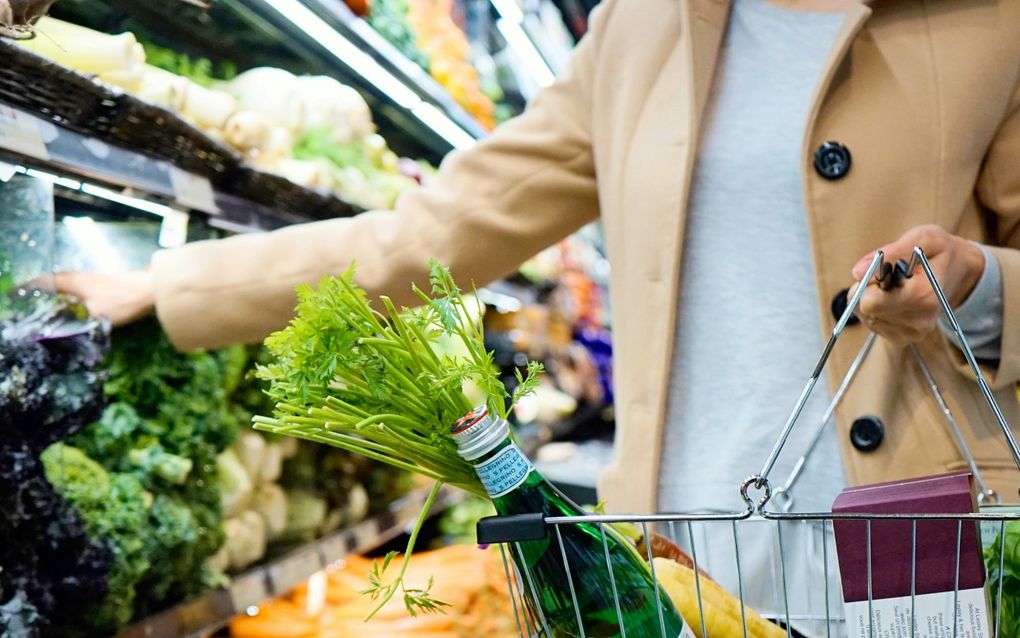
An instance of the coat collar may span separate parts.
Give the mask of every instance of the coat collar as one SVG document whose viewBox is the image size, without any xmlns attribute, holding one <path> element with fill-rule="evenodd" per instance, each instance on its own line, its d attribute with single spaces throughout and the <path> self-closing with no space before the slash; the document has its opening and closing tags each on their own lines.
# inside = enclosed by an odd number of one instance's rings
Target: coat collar
<svg viewBox="0 0 1020 638">
<path fill-rule="evenodd" d="M 696 128 L 700 126 L 701 117 L 711 86 L 722 42 L 726 31 L 732 0 L 681 0 L 684 7 L 684 17 L 689 29 L 691 52 L 690 59 L 692 84 L 690 88 L 693 100 L 695 121 L 693 123 Z M 812 113 L 816 113 L 833 74 L 849 50 L 851 43 L 872 11 L 868 5 L 879 0 L 850 0 L 846 5 L 844 22 L 839 32 L 823 71 L 823 80 L 813 101 Z M 812 0 L 808 0 L 804 3 L 809 6 Z"/>
</svg>

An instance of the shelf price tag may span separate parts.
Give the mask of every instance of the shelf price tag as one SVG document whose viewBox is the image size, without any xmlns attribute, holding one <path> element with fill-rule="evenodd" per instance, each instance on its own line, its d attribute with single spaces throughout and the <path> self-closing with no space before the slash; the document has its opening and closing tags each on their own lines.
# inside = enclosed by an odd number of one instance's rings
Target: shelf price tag
<svg viewBox="0 0 1020 638">
<path fill-rule="evenodd" d="M 186 212 L 171 208 L 163 217 L 160 227 L 158 238 L 158 246 L 165 248 L 176 248 L 185 244 L 187 240 L 187 233 L 190 215 Z"/>
<path fill-rule="evenodd" d="M 219 210 L 215 202 L 215 196 L 211 183 L 204 177 L 196 175 L 172 166 L 170 170 L 170 178 L 176 201 L 183 206 L 211 214 L 217 214 Z"/>
<path fill-rule="evenodd" d="M 17 171 L 17 166 L 0 161 L 0 183 L 5 183 L 11 180 Z"/>
<path fill-rule="evenodd" d="M 0 104 L 0 146 L 11 151 L 38 159 L 48 160 L 49 156 L 37 120 L 21 112 Z"/>
</svg>

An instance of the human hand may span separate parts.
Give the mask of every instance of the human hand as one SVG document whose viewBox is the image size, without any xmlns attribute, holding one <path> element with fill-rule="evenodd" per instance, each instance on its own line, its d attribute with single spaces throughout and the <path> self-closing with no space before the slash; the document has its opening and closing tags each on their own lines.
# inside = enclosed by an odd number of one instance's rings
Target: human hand
<svg viewBox="0 0 1020 638">
<path fill-rule="evenodd" d="M 114 327 L 130 323 L 153 313 L 155 305 L 154 298 L 154 286 L 152 274 L 146 270 L 119 273 L 75 272 L 59 272 L 47 283 L 41 279 L 31 283 L 29 287 L 44 288 L 74 296 L 81 300 L 92 315 L 107 318 Z"/>
<path fill-rule="evenodd" d="M 870 329 L 899 346 L 919 342 L 935 329 L 943 310 L 927 278 L 918 269 L 917 276 L 903 280 L 903 286 L 881 291 L 874 280 L 869 281 L 856 313 Z M 893 263 L 900 259 L 909 262 L 915 245 L 924 250 L 935 276 L 952 307 L 956 308 L 966 300 L 980 279 L 984 269 L 984 253 L 975 243 L 950 233 L 937 225 L 922 225 L 910 229 L 894 242 L 881 247 L 886 262 Z M 858 281 L 850 291 L 852 297 L 874 256 L 873 252 L 861 258 L 851 271 Z"/>
</svg>

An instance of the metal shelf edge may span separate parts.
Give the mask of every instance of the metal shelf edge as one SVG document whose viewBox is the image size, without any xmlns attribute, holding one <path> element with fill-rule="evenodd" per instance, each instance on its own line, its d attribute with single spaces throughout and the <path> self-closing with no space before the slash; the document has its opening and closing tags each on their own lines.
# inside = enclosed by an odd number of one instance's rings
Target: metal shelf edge
<svg viewBox="0 0 1020 638">
<path fill-rule="evenodd" d="M 108 143 L 62 127 L 28 111 L 0 103 L 0 162 L 18 164 L 76 182 L 80 181 L 93 182 L 97 185 L 127 189 L 131 196 L 163 205 L 174 205 L 182 209 L 199 212 L 207 216 L 211 225 L 237 232 L 269 230 L 296 223 L 316 221 L 320 218 L 281 211 L 215 190 L 207 178 L 177 168 L 171 162 Z"/>
</svg>

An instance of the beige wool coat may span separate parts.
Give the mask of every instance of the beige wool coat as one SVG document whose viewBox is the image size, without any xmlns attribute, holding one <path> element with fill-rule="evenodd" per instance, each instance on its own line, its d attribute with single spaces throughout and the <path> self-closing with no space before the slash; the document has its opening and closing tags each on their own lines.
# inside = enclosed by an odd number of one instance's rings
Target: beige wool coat
<svg viewBox="0 0 1020 638">
<path fill-rule="evenodd" d="M 409 282 L 425 280 L 426 261 L 433 256 L 451 266 L 457 278 L 483 284 L 510 272 L 523 260 L 589 222 L 602 219 L 610 258 L 618 422 L 615 462 L 602 474 L 599 490 L 613 512 L 654 511 L 684 231 L 685 209 L 702 116 L 729 11 L 729 0 L 605 0 L 560 80 L 535 98 L 527 111 L 471 150 L 450 155 L 434 185 L 401 198 L 396 212 L 371 212 L 349 219 L 300 225 L 271 233 L 200 243 L 157 254 L 153 263 L 158 317 L 180 349 L 257 340 L 286 324 L 295 302 L 293 285 L 341 271 L 357 259 L 359 282 L 372 294 L 384 293 L 409 303 Z M 832 330 L 831 298 L 851 283 L 850 270 L 857 259 L 915 226 L 928 222 L 991 246 L 1003 273 L 1005 316 L 1001 363 L 986 370 L 1009 422 L 1020 428 L 1016 389 L 1020 371 L 1020 0 L 876 0 L 844 6 L 845 17 L 813 99 L 803 141 L 803 184 L 823 329 Z M 963 469 L 962 458 L 910 357 L 880 338 L 836 415 L 848 478 L 857 484 Z M 960 355 L 936 332 L 921 346 L 990 484 L 1015 502 L 1020 475 L 971 378 L 962 372 Z M 813 167 L 814 150 L 829 139 L 848 147 L 854 163 L 842 179 L 827 181 Z M 849 444 L 849 425 L 861 415 L 877 415 L 887 426 L 879 449 L 863 454 Z M 836 384 L 867 334 L 860 325 L 848 329 L 831 358 L 828 378 Z"/>
</svg>

